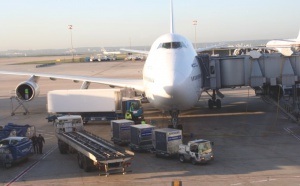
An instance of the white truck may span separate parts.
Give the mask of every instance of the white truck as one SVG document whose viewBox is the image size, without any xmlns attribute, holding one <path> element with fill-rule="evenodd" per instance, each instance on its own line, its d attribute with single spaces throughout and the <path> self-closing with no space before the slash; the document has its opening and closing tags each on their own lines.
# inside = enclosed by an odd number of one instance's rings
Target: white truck
<svg viewBox="0 0 300 186">
<path fill-rule="evenodd" d="M 179 161 L 183 163 L 183 162 L 188 161 L 195 165 L 196 164 L 203 163 L 203 164 L 208 162 L 214 160 L 214 156 L 212 146 L 213 144 L 214 143 L 207 140 L 201 139 L 196 139 L 198 140 L 189 141 L 187 145 L 182 144 L 180 145 L 179 146 L 179 152 L 178 150 L 179 157 Z"/>
<path fill-rule="evenodd" d="M 77 115 L 81 115 L 85 123 L 89 121 L 97 120 L 100 121 L 109 121 L 119 119 L 124 119 L 126 113 L 131 107 L 131 105 L 135 105 L 132 111 L 132 120 L 137 121 L 137 122 L 143 119 L 143 108 L 141 107 L 141 103 L 139 99 L 128 98 L 128 99 L 123 98 L 122 94 L 125 94 L 119 89 L 74 89 L 72 90 L 59 90 L 49 91 L 47 97 L 47 105 L 49 114 L 59 114 L 64 115 L 68 114 Z"/>
<path fill-rule="evenodd" d="M 80 115 L 65 115 L 67 116 L 58 117 L 54 124 L 55 130 L 55 134 L 58 140 L 58 144 L 59 150 L 61 154 L 72 153 L 77 153 L 78 166 L 83 169 L 87 172 L 95 168 L 99 169 L 100 175 L 103 174 L 107 175 L 112 172 L 121 172 L 124 174 L 128 172 L 128 168 L 131 164 L 131 161 L 134 155 L 134 153 L 115 146 L 108 141 L 85 130 L 84 131 L 82 119 Z"/>
</svg>

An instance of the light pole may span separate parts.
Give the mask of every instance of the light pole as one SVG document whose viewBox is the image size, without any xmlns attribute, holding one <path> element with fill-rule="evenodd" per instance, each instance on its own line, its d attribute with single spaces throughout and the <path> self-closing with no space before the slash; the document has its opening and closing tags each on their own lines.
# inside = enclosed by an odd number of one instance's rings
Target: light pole
<svg viewBox="0 0 300 186">
<path fill-rule="evenodd" d="M 196 41 L 197 42 L 196 32 L 197 20 L 193 20 L 192 24 L 195 26 L 195 41 L 194 48 L 197 49 Z"/>
<path fill-rule="evenodd" d="M 71 41 L 71 46 L 72 58 L 72 62 L 74 62 L 74 55 L 73 50 L 74 52 L 73 48 L 72 35 L 72 25 L 68 25 L 69 31 L 70 29 Z"/>
</svg>

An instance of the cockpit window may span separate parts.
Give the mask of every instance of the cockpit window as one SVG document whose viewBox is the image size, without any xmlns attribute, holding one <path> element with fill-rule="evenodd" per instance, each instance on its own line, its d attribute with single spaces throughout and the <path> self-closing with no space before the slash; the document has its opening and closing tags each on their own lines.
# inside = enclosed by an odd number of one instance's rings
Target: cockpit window
<svg viewBox="0 0 300 186">
<path fill-rule="evenodd" d="M 186 47 L 184 43 L 180 42 L 165 42 L 167 43 L 162 43 L 158 46 L 158 50 L 159 48 L 172 49 L 177 49 L 182 47 Z"/>
</svg>

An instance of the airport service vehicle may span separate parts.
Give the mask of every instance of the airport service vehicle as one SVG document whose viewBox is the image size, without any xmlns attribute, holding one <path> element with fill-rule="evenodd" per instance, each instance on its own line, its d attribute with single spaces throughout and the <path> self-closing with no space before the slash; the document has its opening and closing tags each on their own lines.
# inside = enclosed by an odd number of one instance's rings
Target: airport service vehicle
<svg viewBox="0 0 300 186">
<path fill-rule="evenodd" d="M 72 153 L 77 153 L 77 159 L 79 167 L 83 169 L 87 172 L 95 168 L 96 168 L 100 171 L 100 175 L 103 174 L 107 175 L 114 172 L 122 172 L 124 175 L 131 164 L 131 161 L 134 154 L 119 147 L 115 147 L 113 144 L 106 140 L 87 131 L 83 127 L 83 123 L 82 119 L 80 115 L 65 115 L 57 118 L 54 124 L 55 130 L 55 134 L 58 140 L 58 147 L 61 154 Z"/>
<path fill-rule="evenodd" d="M 78 89 L 74 90 L 59 90 L 49 91 L 47 98 L 48 113 L 55 114 L 60 114 L 67 115 L 65 114 L 81 115 L 85 123 L 89 121 L 109 121 L 119 119 L 124 119 L 126 111 L 127 113 L 129 110 L 132 116 L 132 120 L 138 122 L 143 119 L 143 109 L 141 105 L 140 99 L 126 98 L 122 96 L 123 92 L 119 89 Z"/>
<path fill-rule="evenodd" d="M 213 143 L 207 140 L 201 139 L 196 139 L 198 140 L 189 141 L 186 146 L 183 144 L 179 145 L 179 152 L 178 150 L 179 157 L 179 161 L 182 162 L 189 161 L 193 164 L 206 163 L 213 160 L 214 158 L 213 150 L 212 147 Z"/>
<path fill-rule="evenodd" d="M 112 136 L 111 140 L 116 144 L 121 145 L 125 145 L 129 144 L 130 140 L 131 133 L 130 132 L 130 126 L 134 125 L 134 123 L 132 120 L 122 119 L 120 120 L 112 120 L 111 123 L 111 132 Z"/>
<path fill-rule="evenodd" d="M 117 59 L 115 57 L 107 56 L 102 56 L 98 59 L 100 59 L 100 61 L 114 61 Z"/>
<path fill-rule="evenodd" d="M 129 145 L 132 151 L 150 151 L 153 149 L 152 138 L 152 133 L 155 127 L 153 125 L 145 124 L 139 124 L 137 125 L 131 125 L 130 128 L 130 143 Z"/>
<path fill-rule="evenodd" d="M 1 128 L 0 131 L 0 140 L 8 137 L 13 136 L 26 137 L 31 138 L 36 131 L 35 132 L 35 127 L 31 125 L 25 124 L 26 125 L 21 125 L 10 123 L 8 123 L 8 124 Z"/>
<path fill-rule="evenodd" d="M 25 137 L 19 137 L 13 136 L 15 137 L 10 137 L 0 140 L 0 162 L 5 168 L 9 168 L 15 163 L 25 160 L 33 154 L 33 149 L 32 142 L 29 138 Z"/>
<path fill-rule="evenodd" d="M 155 153 L 157 157 L 161 156 L 168 157 L 172 157 L 177 156 L 179 149 L 179 147 L 182 143 L 182 131 L 177 129 L 169 128 L 163 128 L 159 129 L 154 129 L 152 133 L 152 142 Z"/>
</svg>

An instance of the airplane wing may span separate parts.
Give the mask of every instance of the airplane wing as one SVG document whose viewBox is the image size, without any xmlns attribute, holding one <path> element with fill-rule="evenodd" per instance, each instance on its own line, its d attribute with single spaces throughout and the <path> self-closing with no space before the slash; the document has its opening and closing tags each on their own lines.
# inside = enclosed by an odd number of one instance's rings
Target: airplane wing
<svg viewBox="0 0 300 186">
<path fill-rule="evenodd" d="M 0 71 L 0 74 L 20 75 L 25 75 L 37 77 L 47 77 L 51 79 L 51 80 L 62 79 L 77 81 L 87 82 L 96 83 L 108 85 L 115 87 L 119 87 L 134 88 L 135 90 L 144 91 L 143 83 L 142 79 L 126 79 L 106 78 L 97 77 L 83 76 L 68 75 L 56 74 L 39 73 L 31 72 L 22 72 L 4 71 Z"/>
<path fill-rule="evenodd" d="M 228 44 L 221 43 L 223 44 L 213 45 L 208 47 L 200 48 L 196 49 L 196 52 L 201 52 L 213 49 L 217 49 L 225 46 Z"/>
<path fill-rule="evenodd" d="M 224 46 L 227 44 L 222 43 L 222 44 L 210 46 L 211 47 L 200 48 L 196 49 L 196 52 L 201 52 L 213 49 L 216 49 Z M 120 50 L 133 53 L 148 54 L 149 52 L 150 51 L 139 50 L 127 49 L 124 48 L 120 49 Z"/>
<path fill-rule="evenodd" d="M 134 53 L 144 54 L 148 55 L 149 51 L 141 50 L 137 50 L 129 49 L 121 48 L 120 50 L 122 51 Z"/>
</svg>

